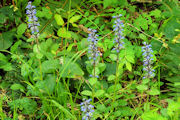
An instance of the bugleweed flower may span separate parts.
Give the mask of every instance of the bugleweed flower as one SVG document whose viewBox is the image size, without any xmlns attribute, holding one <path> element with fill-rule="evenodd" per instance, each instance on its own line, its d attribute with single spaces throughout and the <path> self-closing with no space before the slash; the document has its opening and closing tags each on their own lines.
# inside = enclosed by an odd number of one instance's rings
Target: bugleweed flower
<svg viewBox="0 0 180 120">
<path fill-rule="evenodd" d="M 91 61 L 93 66 L 95 67 L 95 66 L 98 62 L 98 58 L 99 54 L 98 47 L 97 48 L 98 37 L 97 39 L 98 35 L 94 33 L 98 32 L 96 30 L 88 29 L 90 32 L 87 39 L 90 44 L 89 43 L 89 48 L 88 52 L 89 56 L 89 60 Z M 98 76 L 96 75 L 90 75 L 90 77 L 97 77 L 98 79 Z"/>
<path fill-rule="evenodd" d="M 153 58 L 152 52 L 153 54 L 153 50 L 151 49 L 151 45 L 146 43 L 147 42 L 142 43 L 145 45 L 142 47 L 143 57 L 144 57 L 143 64 L 143 68 L 144 74 L 143 79 L 144 79 L 148 78 L 146 79 L 153 78 L 155 74 L 154 73 L 155 70 L 153 69 L 151 65 L 153 64 L 153 60 L 152 56 Z"/>
<path fill-rule="evenodd" d="M 123 47 L 124 43 L 122 40 L 124 39 L 123 33 L 124 29 L 123 30 L 124 25 L 121 19 L 119 18 L 123 15 L 119 14 L 121 15 L 115 16 L 112 17 L 116 19 L 114 22 L 113 28 L 115 28 L 113 30 L 115 33 L 114 43 L 116 43 L 116 45 L 114 49 L 112 50 L 116 50 L 118 54 L 120 51 L 120 49 L 125 48 Z"/>
<path fill-rule="evenodd" d="M 97 37 L 99 36 L 94 33 L 97 32 L 96 30 L 88 29 L 90 32 L 87 39 L 88 41 L 89 43 L 90 41 L 89 47 L 89 51 L 88 49 L 89 56 L 90 54 L 89 60 L 92 60 L 92 63 L 93 65 L 97 63 L 98 61 L 99 52 L 97 46 L 98 38 Z"/>
<path fill-rule="evenodd" d="M 28 28 L 30 28 L 32 34 L 37 35 L 38 35 L 39 30 L 38 27 L 39 25 L 40 27 L 39 21 L 38 23 L 38 18 L 36 16 L 36 8 L 35 10 L 36 7 L 32 5 L 32 2 L 31 1 L 27 3 L 29 4 L 26 6 L 27 11 L 26 9 L 26 13 L 28 16 Z"/>
<path fill-rule="evenodd" d="M 94 110 L 94 106 L 90 104 L 91 99 L 85 100 L 87 99 L 83 99 L 83 102 L 79 105 L 81 105 L 81 111 L 83 112 L 82 115 L 82 117 L 83 115 L 82 120 L 90 120 L 92 117 Z"/>
</svg>

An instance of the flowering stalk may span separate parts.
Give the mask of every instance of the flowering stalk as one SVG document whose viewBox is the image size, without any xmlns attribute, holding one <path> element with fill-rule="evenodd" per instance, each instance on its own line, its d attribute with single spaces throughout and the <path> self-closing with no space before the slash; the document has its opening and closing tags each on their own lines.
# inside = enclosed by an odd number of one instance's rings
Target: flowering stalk
<svg viewBox="0 0 180 120">
<path fill-rule="evenodd" d="M 92 63 L 94 67 L 94 75 L 90 75 L 90 77 L 98 77 L 95 73 L 95 67 L 98 62 L 99 51 L 98 50 L 97 46 L 98 38 L 97 37 L 99 36 L 94 33 L 97 32 L 96 30 L 88 29 L 90 32 L 87 39 L 88 41 L 89 42 L 90 42 L 88 53 L 89 53 L 89 59 Z"/>
<path fill-rule="evenodd" d="M 39 21 L 38 23 L 38 18 L 36 16 L 36 8 L 35 10 L 36 7 L 32 5 L 32 3 L 33 2 L 29 1 L 27 6 L 26 7 L 27 11 L 26 9 L 26 13 L 28 16 L 28 28 L 30 28 L 32 35 L 33 35 L 37 38 L 39 34 L 38 35 L 39 31 L 38 26 L 40 26 Z"/>
<path fill-rule="evenodd" d="M 120 51 L 120 49 L 125 48 L 123 47 L 124 43 L 122 40 L 124 39 L 123 33 L 124 29 L 123 30 L 124 25 L 121 19 L 119 18 L 123 15 L 119 14 L 121 15 L 115 16 L 112 17 L 116 19 L 114 22 L 113 28 L 115 28 L 113 30 L 115 33 L 114 43 L 116 43 L 116 45 L 114 49 L 114 51 L 115 49 L 118 54 Z"/>
<path fill-rule="evenodd" d="M 85 100 L 87 99 L 83 99 L 83 102 L 79 105 L 81 105 L 81 111 L 83 112 L 82 115 L 83 115 L 82 120 L 90 120 L 92 117 L 94 110 L 94 106 L 90 104 L 91 99 Z"/>
<path fill-rule="evenodd" d="M 146 43 L 147 42 L 142 43 L 145 45 L 142 47 L 142 50 L 143 54 L 142 54 L 144 58 L 143 63 L 143 68 L 144 74 L 143 79 L 149 79 L 154 77 L 155 76 L 154 71 L 155 71 L 152 67 L 153 62 L 153 58 L 151 57 L 153 57 L 152 52 L 153 54 L 153 50 L 151 49 L 151 45 Z"/>
<path fill-rule="evenodd" d="M 115 39 L 114 37 L 115 48 L 112 49 L 115 50 L 116 50 L 117 54 L 117 58 L 116 71 L 116 75 L 115 86 L 114 90 L 113 103 L 115 100 L 116 94 L 116 90 L 117 84 L 119 81 L 119 67 L 118 69 L 119 65 L 119 54 L 120 50 L 124 48 L 124 42 L 122 41 L 124 38 L 123 34 L 124 28 L 123 30 L 124 25 L 121 19 L 119 18 L 123 15 L 119 14 L 121 15 L 111 17 L 115 19 L 113 27 L 113 31 L 115 32 Z M 113 106 L 111 110 L 112 110 L 113 112 L 114 108 Z"/>
</svg>

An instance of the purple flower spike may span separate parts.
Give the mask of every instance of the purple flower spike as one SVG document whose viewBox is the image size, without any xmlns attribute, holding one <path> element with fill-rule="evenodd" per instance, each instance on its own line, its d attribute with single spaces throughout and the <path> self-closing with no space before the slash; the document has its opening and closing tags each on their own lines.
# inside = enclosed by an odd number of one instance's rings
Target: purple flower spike
<svg viewBox="0 0 180 120">
<path fill-rule="evenodd" d="M 40 26 L 40 24 L 38 22 L 38 18 L 36 16 L 36 8 L 35 10 L 36 7 L 32 5 L 32 2 L 31 1 L 27 3 L 29 4 L 26 6 L 27 11 L 26 9 L 26 13 L 28 16 L 28 28 L 30 28 L 32 34 L 34 34 L 38 35 L 39 31 L 38 26 Z"/>
<path fill-rule="evenodd" d="M 83 99 L 83 101 L 81 104 L 80 102 L 81 108 L 82 113 L 83 111 L 82 115 L 82 117 L 83 115 L 82 120 L 90 120 L 92 118 L 94 110 L 94 106 L 90 104 L 91 99 L 85 100 L 87 99 Z"/>
<path fill-rule="evenodd" d="M 124 48 L 123 44 L 124 46 L 124 42 L 122 41 L 124 38 L 123 34 L 124 28 L 123 30 L 124 25 L 121 19 L 119 18 L 123 15 L 119 14 L 121 15 L 111 17 L 117 20 L 114 21 L 113 29 L 114 27 L 113 31 L 115 32 L 115 36 L 114 43 L 116 44 L 115 49 L 118 54 L 119 52 L 122 48 Z"/>
<path fill-rule="evenodd" d="M 88 50 L 89 56 L 89 60 L 93 61 L 92 62 L 92 64 L 97 64 L 98 63 L 98 59 L 97 59 L 99 55 L 98 47 L 97 46 L 98 38 L 97 37 L 99 36 L 94 33 L 97 32 L 96 30 L 88 29 L 90 32 L 87 39 L 88 39 L 89 44 L 90 42 L 89 47 L 89 52 Z"/>
<path fill-rule="evenodd" d="M 143 79 L 147 79 L 152 78 L 156 75 L 154 73 L 155 71 L 152 67 L 151 65 L 153 64 L 153 60 L 152 56 L 153 58 L 152 52 L 153 54 L 153 50 L 151 49 L 151 45 L 150 45 L 145 42 L 143 43 L 144 45 L 142 48 L 142 50 L 143 54 L 142 54 L 144 58 L 143 63 L 143 68 L 144 74 Z"/>
</svg>

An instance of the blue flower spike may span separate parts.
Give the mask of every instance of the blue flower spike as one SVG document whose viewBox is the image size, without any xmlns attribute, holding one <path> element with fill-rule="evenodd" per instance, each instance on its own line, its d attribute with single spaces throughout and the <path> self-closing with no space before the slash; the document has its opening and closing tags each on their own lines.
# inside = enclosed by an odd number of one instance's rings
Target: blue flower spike
<svg viewBox="0 0 180 120">
<path fill-rule="evenodd" d="M 28 16 L 28 28 L 30 28 L 32 36 L 33 35 L 37 35 L 38 37 L 39 33 L 38 35 L 39 31 L 38 26 L 40 26 L 39 21 L 38 23 L 38 18 L 36 16 L 36 8 L 35 10 L 36 7 L 32 5 L 32 2 L 31 1 L 27 3 L 29 4 L 26 6 L 27 11 L 26 9 L 26 13 Z"/>
<path fill-rule="evenodd" d="M 83 102 L 79 105 L 81 105 L 81 110 L 83 113 L 82 112 L 83 117 L 82 115 L 82 120 L 90 120 L 92 118 L 94 110 L 94 106 L 90 104 L 90 101 L 93 99 L 87 99 L 89 100 L 83 99 Z"/>
<path fill-rule="evenodd" d="M 93 65 L 97 64 L 98 62 L 99 53 L 97 45 L 98 39 L 97 37 L 99 36 L 96 34 L 94 34 L 98 31 L 91 29 L 87 29 L 91 32 L 88 34 L 88 38 L 87 39 L 90 44 L 89 43 L 89 48 L 88 52 L 89 56 L 89 60 L 91 60 Z"/>
<path fill-rule="evenodd" d="M 112 50 L 116 50 L 117 53 L 119 53 L 122 48 L 124 48 L 123 44 L 124 45 L 123 39 L 125 38 L 123 35 L 124 28 L 123 30 L 124 26 L 124 25 L 121 19 L 119 18 L 123 15 L 121 13 L 120 15 L 111 17 L 115 19 L 113 27 L 113 31 L 115 32 L 115 36 L 113 44 L 114 42 L 116 45 L 114 49 Z"/>
<path fill-rule="evenodd" d="M 144 74 L 143 79 L 149 79 L 154 77 L 155 76 L 155 72 L 154 74 L 155 70 L 152 68 L 153 60 L 153 54 L 152 56 L 153 50 L 151 49 L 151 45 L 146 43 L 147 42 L 142 43 L 145 45 L 142 47 L 142 50 L 143 54 L 142 54 L 144 58 L 143 63 L 143 68 Z"/>
</svg>

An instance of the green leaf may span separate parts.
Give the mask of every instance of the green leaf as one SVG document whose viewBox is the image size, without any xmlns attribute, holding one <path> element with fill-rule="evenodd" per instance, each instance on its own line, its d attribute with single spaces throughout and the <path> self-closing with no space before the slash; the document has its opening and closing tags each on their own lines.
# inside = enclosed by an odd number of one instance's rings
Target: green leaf
<svg viewBox="0 0 180 120">
<path fill-rule="evenodd" d="M 141 91 L 144 91 L 148 89 L 148 86 L 146 85 L 138 85 L 136 88 Z"/>
<path fill-rule="evenodd" d="M 126 58 L 130 63 L 135 63 L 134 56 L 130 55 L 127 55 Z"/>
<path fill-rule="evenodd" d="M 117 59 L 117 55 L 115 54 L 110 54 L 109 57 L 112 61 L 116 61 Z"/>
<path fill-rule="evenodd" d="M 10 31 L 6 32 L 2 32 L 4 33 L 0 34 L 0 50 L 4 50 L 7 49 L 12 45 L 13 41 L 14 32 Z"/>
<path fill-rule="evenodd" d="M 80 15 L 76 15 L 76 16 L 71 17 L 69 21 L 71 23 L 77 22 L 81 17 Z"/>
<path fill-rule="evenodd" d="M 89 82 L 92 86 L 97 82 L 97 78 L 93 78 L 95 77 L 91 78 L 90 77 Z"/>
<path fill-rule="evenodd" d="M 24 33 L 27 28 L 27 25 L 24 23 L 23 23 L 19 25 L 17 29 L 17 35 L 20 36 Z"/>
<path fill-rule="evenodd" d="M 148 93 L 151 95 L 159 95 L 160 93 L 160 91 L 158 89 L 154 88 L 152 88 Z"/>
<path fill-rule="evenodd" d="M 118 85 L 112 85 L 108 88 L 107 92 L 110 93 L 114 93 L 112 92 L 117 91 L 121 89 L 122 88 L 121 84 L 116 84 Z"/>
<path fill-rule="evenodd" d="M 11 71 L 12 70 L 12 66 L 11 63 L 9 63 L 7 58 L 4 54 L 0 53 L 0 69 L 2 69 L 6 71 Z"/>
<path fill-rule="evenodd" d="M 30 75 L 31 71 L 29 66 L 26 62 L 25 64 L 22 64 L 21 69 L 21 75 L 24 77 L 28 77 Z"/>
<path fill-rule="evenodd" d="M 105 92 L 104 90 L 97 90 L 95 93 L 95 97 L 103 97 L 103 96 Z"/>
<path fill-rule="evenodd" d="M 8 103 L 9 107 L 10 105 L 11 110 L 17 109 L 21 110 L 23 114 L 28 115 L 34 114 L 37 109 L 37 103 L 31 99 L 27 98 L 23 97 L 25 98 L 19 99 L 13 100 L 13 101 Z"/>
<path fill-rule="evenodd" d="M 10 89 L 15 90 L 21 90 L 19 91 L 24 92 L 25 89 L 24 86 L 23 86 L 20 84 L 14 84 L 12 85 L 11 85 Z"/>
<path fill-rule="evenodd" d="M 40 5 L 41 1 L 42 0 L 34 0 L 33 5 L 37 6 Z"/>
<path fill-rule="evenodd" d="M 73 62 L 74 61 L 68 62 L 71 60 L 68 58 L 62 58 L 64 63 L 63 64 L 63 65 L 60 70 L 60 71 L 62 75 L 62 77 L 73 78 L 75 78 L 77 76 L 83 76 L 84 74 L 83 70 L 81 68 L 77 63 Z"/>
<path fill-rule="evenodd" d="M 91 96 L 92 96 L 92 92 L 88 90 L 85 90 L 81 92 L 82 95 Z"/>
<path fill-rule="evenodd" d="M 45 73 L 51 73 L 55 72 L 55 70 L 59 68 L 59 64 L 60 65 L 58 60 L 57 59 L 55 60 L 48 60 L 43 62 L 41 68 L 42 66 L 42 72 Z"/>
<path fill-rule="evenodd" d="M 130 71 L 132 71 L 132 67 L 130 63 L 128 62 L 126 62 L 126 68 Z"/>
<path fill-rule="evenodd" d="M 71 33 L 70 32 L 65 29 L 67 28 L 60 28 L 57 33 L 59 37 L 67 38 L 71 38 Z"/>
<path fill-rule="evenodd" d="M 111 75 L 109 76 L 108 77 L 108 81 L 112 81 L 115 80 L 116 76 L 115 75 Z"/>
<path fill-rule="evenodd" d="M 55 13 L 54 17 L 57 23 L 57 24 L 62 26 L 64 23 L 64 21 L 62 17 L 60 16 L 62 15 L 56 14 Z"/>
<path fill-rule="evenodd" d="M 153 17 L 157 18 L 161 17 L 161 11 L 158 9 L 156 9 L 150 12 L 150 16 L 155 16 Z"/>
</svg>

